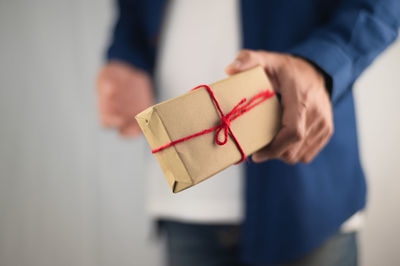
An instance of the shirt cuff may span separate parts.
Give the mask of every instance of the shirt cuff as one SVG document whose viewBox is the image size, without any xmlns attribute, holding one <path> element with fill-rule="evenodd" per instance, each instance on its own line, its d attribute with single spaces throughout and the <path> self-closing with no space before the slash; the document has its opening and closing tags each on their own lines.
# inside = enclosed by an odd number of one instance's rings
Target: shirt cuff
<svg viewBox="0 0 400 266">
<path fill-rule="evenodd" d="M 353 82 L 352 77 L 352 61 L 343 51 L 340 47 L 333 42 L 318 38 L 310 38 L 289 50 L 289 53 L 303 58 L 311 62 L 315 66 L 320 69 L 331 78 L 332 85 L 331 97 L 332 102 L 336 103 L 347 90 L 349 89 Z"/>
<path fill-rule="evenodd" d="M 113 45 L 112 45 L 107 52 L 106 57 L 107 61 L 116 60 L 122 61 L 142 70 L 150 74 L 151 76 L 153 68 L 147 63 L 148 62 L 144 57 L 144 56 L 137 53 L 132 52 L 128 47 L 117 47 Z"/>
</svg>

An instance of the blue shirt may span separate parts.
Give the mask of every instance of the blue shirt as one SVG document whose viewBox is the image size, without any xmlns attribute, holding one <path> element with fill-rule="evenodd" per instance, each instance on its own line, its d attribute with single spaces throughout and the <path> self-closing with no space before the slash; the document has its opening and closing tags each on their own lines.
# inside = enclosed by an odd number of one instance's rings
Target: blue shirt
<svg viewBox="0 0 400 266">
<path fill-rule="evenodd" d="M 249 49 L 260 49 L 294 54 L 307 59 L 322 69 L 332 80 L 331 98 L 333 107 L 335 132 L 327 145 L 311 164 L 298 164 L 291 166 L 277 160 L 273 160 L 260 164 L 249 163 L 247 167 L 246 190 L 246 214 L 241 245 L 243 258 L 247 262 L 256 264 L 267 263 L 280 263 L 300 257 L 315 248 L 340 228 L 341 224 L 353 214 L 364 207 L 366 202 L 366 185 L 359 158 L 352 88 L 353 83 L 375 58 L 396 39 L 400 22 L 400 0 L 395 0 L 242 0 L 241 5 L 241 14 L 243 34 L 243 47 Z M 167 0 L 119 0 L 119 14 L 110 47 L 107 54 L 109 59 L 120 59 L 152 74 L 158 45 L 158 36 Z"/>
</svg>

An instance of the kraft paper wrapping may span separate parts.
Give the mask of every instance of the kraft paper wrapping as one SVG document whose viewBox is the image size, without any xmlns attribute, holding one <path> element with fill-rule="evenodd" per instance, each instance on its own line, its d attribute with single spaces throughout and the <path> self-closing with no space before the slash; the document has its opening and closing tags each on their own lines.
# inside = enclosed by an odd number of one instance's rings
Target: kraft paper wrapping
<svg viewBox="0 0 400 266">
<path fill-rule="evenodd" d="M 205 88 L 201 88 L 155 105 L 138 114 L 136 118 L 152 150 L 153 150 L 174 140 L 180 139 L 217 125 L 221 123 L 220 116 L 209 94 Z M 241 154 L 233 139 L 229 137 L 228 142 L 222 146 L 215 143 L 215 131 L 175 145 L 155 153 L 157 159 L 173 192 L 176 193 L 199 183 L 241 160 Z M 281 114 L 280 105 L 276 96 L 273 96 L 233 121 L 230 127 L 247 156 L 248 156 L 270 143 L 280 127 L 280 118 Z M 256 67 L 210 85 L 219 103 L 224 114 L 229 113 L 238 102 L 245 97 L 249 100 L 255 95 L 267 89 L 274 91 L 262 67 Z"/>
</svg>

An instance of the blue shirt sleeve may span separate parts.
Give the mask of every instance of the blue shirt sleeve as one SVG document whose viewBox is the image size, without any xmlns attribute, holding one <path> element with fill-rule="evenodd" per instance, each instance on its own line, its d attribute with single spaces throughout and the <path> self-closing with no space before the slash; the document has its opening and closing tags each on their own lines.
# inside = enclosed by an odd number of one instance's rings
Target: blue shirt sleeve
<svg viewBox="0 0 400 266">
<path fill-rule="evenodd" d="M 329 22 L 325 25 L 315 30 L 302 42 L 291 49 L 290 53 L 306 58 L 317 65 L 322 69 L 332 78 L 333 84 L 331 95 L 332 102 L 335 103 L 349 90 L 356 79 L 362 72 L 373 60 L 378 55 L 397 38 L 400 21 L 400 0 L 344 0 L 333 14 Z"/>
<path fill-rule="evenodd" d="M 143 17 L 142 10 L 142 2 L 138 0 L 117 0 L 118 8 L 117 20 L 115 26 L 110 46 L 107 52 L 107 60 L 120 60 L 130 64 L 151 74 L 154 62 L 152 53 L 149 49 L 148 39 L 146 35 L 142 17 Z"/>
</svg>

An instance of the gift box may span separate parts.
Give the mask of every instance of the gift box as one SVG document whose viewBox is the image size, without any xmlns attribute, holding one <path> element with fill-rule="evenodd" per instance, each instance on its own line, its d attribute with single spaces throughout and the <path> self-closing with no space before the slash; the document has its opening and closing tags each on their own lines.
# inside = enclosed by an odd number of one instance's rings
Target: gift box
<svg viewBox="0 0 400 266">
<path fill-rule="evenodd" d="M 136 119 L 154 154 L 173 192 L 178 192 L 197 184 L 236 163 L 242 162 L 246 157 L 266 146 L 273 138 L 280 127 L 281 107 L 264 70 L 260 67 L 256 67 L 209 85 L 202 85 L 180 96 L 152 106 L 137 115 Z"/>
</svg>

